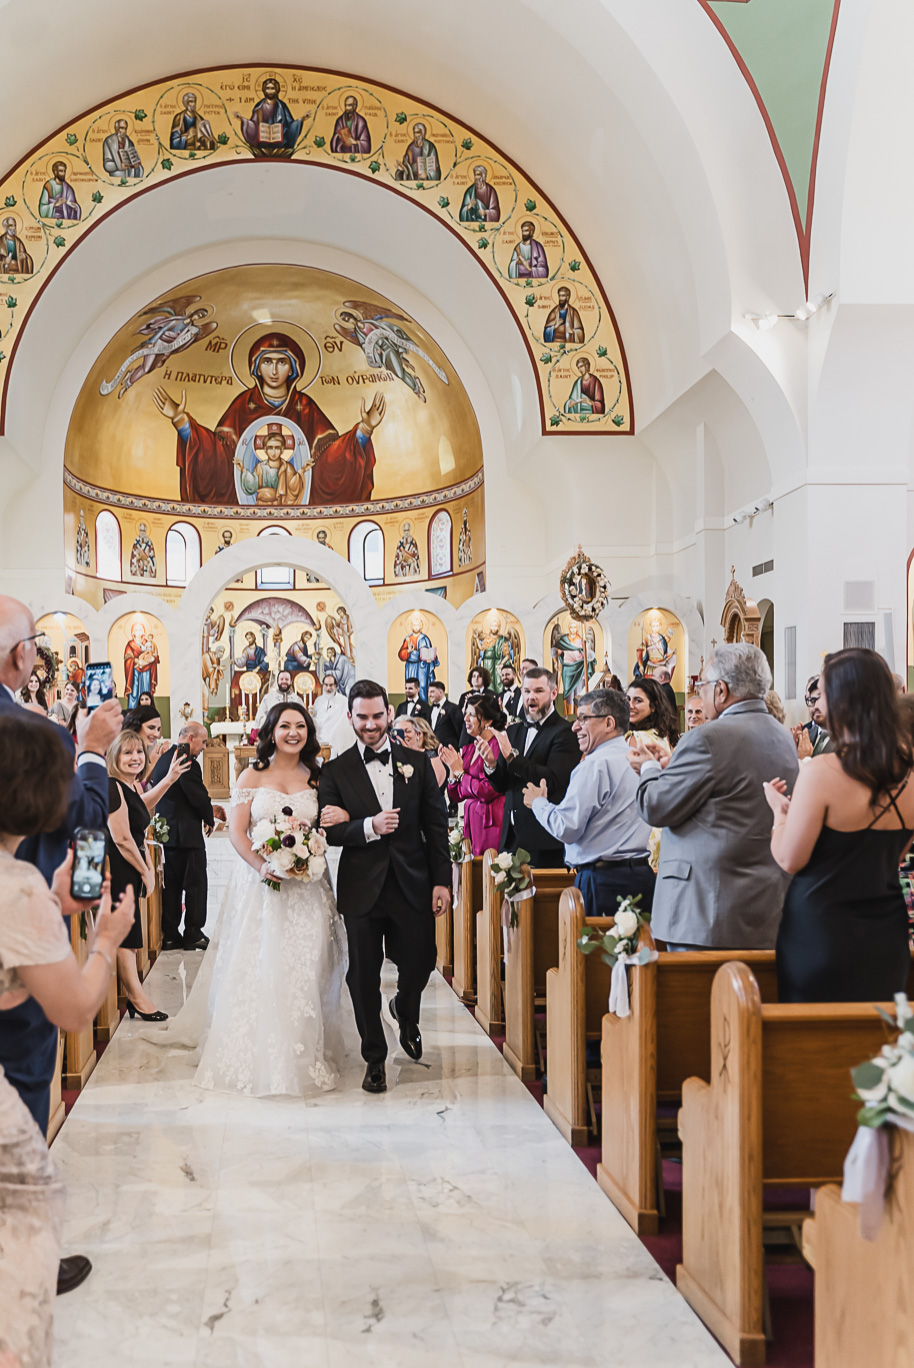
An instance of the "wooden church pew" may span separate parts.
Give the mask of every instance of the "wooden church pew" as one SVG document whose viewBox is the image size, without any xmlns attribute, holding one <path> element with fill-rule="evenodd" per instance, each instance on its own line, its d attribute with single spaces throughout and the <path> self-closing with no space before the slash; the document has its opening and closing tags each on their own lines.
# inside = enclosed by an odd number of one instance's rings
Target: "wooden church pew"
<svg viewBox="0 0 914 1368">
<path fill-rule="evenodd" d="M 660 952 L 656 962 L 629 970 L 631 1015 L 624 1019 L 607 1013 L 602 1017 L 602 1152 L 597 1174 L 600 1186 L 639 1235 L 656 1234 L 659 1220 L 658 1102 L 679 1103 L 683 1082 L 693 1075 L 709 1078 L 711 1063 L 710 1032 L 711 995 L 714 978 L 721 966 L 736 960 L 748 964 L 756 976 L 763 1000 L 776 1000 L 777 989 L 774 951 Z M 643 927 L 640 944 L 655 948 L 649 927 Z M 597 953 L 587 957 L 588 972 L 592 963 L 601 959 Z M 549 1093 L 553 1086 L 553 1063 L 550 1057 Z M 608 967 L 607 973 L 603 1013 L 608 995 Z"/>
<path fill-rule="evenodd" d="M 570 886 L 561 893 L 558 910 L 558 964 L 546 972 L 547 1060 L 548 1089 L 544 1097 L 545 1111 L 567 1142 L 573 1145 L 585 1145 L 588 1135 L 586 1084 L 586 1048 L 588 1040 L 600 1040 L 609 993 L 611 969 L 597 952 L 584 956 L 577 947 L 577 941 L 586 926 L 606 932 L 613 924 L 613 917 L 586 918 L 583 899 L 578 889 Z"/>
<path fill-rule="evenodd" d="M 66 1031 L 62 1085 L 66 1089 L 79 1090 L 85 1085 L 98 1062 L 94 1046 L 94 1023 L 90 1022 L 82 1031 Z M 74 914 L 70 919 L 71 947 L 81 970 L 88 958 L 88 943 L 81 935 L 81 917 Z"/>
<path fill-rule="evenodd" d="M 541 869 L 531 869 L 531 879 L 536 890 L 535 897 L 517 903 L 518 925 L 509 939 L 505 953 L 504 1002 L 505 1035 L 504 1058 L 519 1078 L 525 1081 L 536 1078 L 535 1032 L 534 1025 L 536 1005 L 545 1001 L 547 975 L 559 962 L 559 901 L 573 882 L 574 875 L 566 869 Z"/>
<path fill-rule="evenodd" d="M 49 1121 L 46 1138 L 49 1145 L 58 1133 L 65 1119 L 65 1105 L 62 1098 L 62 1078 L 66 1037 L 64 1031 L 58 1031 L 58 1040 L 56 1068 L 51 1084 L 50 1095 Z"/>
<path fill-rule="evenodd" d="M 909 1368 L 914 1358 L 914 1134 L 891 1128 L 893 1180 L 882 1227 L 875 1241 L 864 1240 L 859 1233 L 859 1206 L 841 1201 L 840 1187 L 829 1185 L 818 1191 L 815 1217 L 806 1221 L 803 1230 L 804 1253 L 815 1270 L 815 1368 L 857 1368 L 867 1364 L 884 1368 Z"/>
<path fill-rule="evenodd" d="M 477 915 L 482 907 L 482 857 L 474 857 L 471 861 L 465 862 L 462 868 L 460 896 L 455 902 L 453 912 L 453 971 L 452 988 L 465 1004 L 472 1005 L 476 1000 L 476 941 Z"/>
<path fill-rule="evenodd" d="M 444 914 L 436 918 L 435 926 L 436 942 L 436 966 L 439 972 L 445 975 L 452 975 L 454 958 L 453 943 L 454 909 L 452 904 Z"/>
<path fill-rule="evenodd" d="M 849 1070 L 881 1049 L 889 1029 L 871 1004 L 763 1004 L 755 977 L 746 964 L 733 961 L 717 971 L 711 995 L 711 1082 L 689 1077 L 684 1086 L 679 1124 L 683 1145 L 683 1261 L 677 1268 L 677 1287 L 737 1364 L 755 1366 L 765 1363 L 763 1221 L 763 1186 L 807 1188 L 838 1180 L 856 1128 L 857 1103 L 853 1101 Z"/>
<path fill-rule="evenodd" d="M 492 868 L 495 851 L 485 852 L 482 862 L 482 908 L 477 917 L 476 944 L 476 996 L 475 1017 L 482 1027 L 490 1036 L 502 1034 L 504 1027 L 501 974 L 502 958 L 501 898 L 495 890 Z"/>
</svg>

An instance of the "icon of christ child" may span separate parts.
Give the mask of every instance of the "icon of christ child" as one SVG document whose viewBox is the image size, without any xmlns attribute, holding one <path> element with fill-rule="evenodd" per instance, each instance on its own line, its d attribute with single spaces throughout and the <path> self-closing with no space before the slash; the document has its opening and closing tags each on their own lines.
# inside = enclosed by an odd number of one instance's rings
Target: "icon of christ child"
<svg viewBox="0 0 914 1368">
<path fill-rule="evenodd" d="M 152 397 L 159 412 L 172 422 L 177 434 L 177 462 L 180 472 L 181 501 L 235 506 L 238 502 L 234 478 L 234 461 L 241 436 L 255 419 L 278 421 L 286 417 L 304 432 L 314 463 L 309 504 L 320 505 L 368 502 L 372 495 L 375 458 L 371 436 L 383 419 L 387 402 L 382 394 L 375 394 L 370 404 L 363 398 L 359 423 L 341 436 L 319 406 L 296 385 L 305 371 L 305 355 L 296 341 L 285 333 L 275 332 L 262 336 L 250 348 L 248 363 L 254 385 L 234 398 L 213 431 L 203 426 L 186 411 L 186 389 L 178 402 L 162 387 L 156 387 Z"/>
<path fill-rule="evenodd" d="M 263 442 L 263 460 L 259 460 L 254 470 L 247 470 L 238 456 L 234 458 L 234 465 L 238 469 L 241 486 L 246 494 L 255 495 L 257 504 L 298 504 L 302 502 L 305 485 L 304 471 L 314 465 L 312 460 L 307 461 L 299 471 L 291 465 L 291 453 L 287 452 L 283 430 L 278 426 L 270 425 L 270 429 Z"/>
</svg>

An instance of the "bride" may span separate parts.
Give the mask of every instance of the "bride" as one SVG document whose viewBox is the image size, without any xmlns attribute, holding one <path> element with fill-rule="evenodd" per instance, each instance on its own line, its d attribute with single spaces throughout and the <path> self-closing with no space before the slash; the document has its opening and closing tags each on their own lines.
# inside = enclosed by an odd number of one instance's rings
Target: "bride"
<svg viewBox="0 0 914 1368">
<path fill-rule="evenodd" d="M 337 1087 L 344 1055 L 342 994 L 346 970 L 345 935 L 326 871 L 316 880 L 285 878 L 253 850 L 249 833 L 256 824 L 291 807 L 294 816 L 314 826 L 318 817 L 319 748 L 312 718 L 299 702 L 275 704 L 258 735 L 256 762 L 241 775 L 233 794 L 228 835 L 239 858 L 225 893 L 219 923 L 186 1004 L 164 1030 L 142 1034 L 157 1044 L 202 1047 L 194 1082 L 201 1087 L 256 1096 L 281 1095 L 308 1096 Z M 322 825 L 348 820 L 346 812 L 326 808 Z M 282 879 L 280 892 L 272 890 L 264 879 Z"/>
</svg>

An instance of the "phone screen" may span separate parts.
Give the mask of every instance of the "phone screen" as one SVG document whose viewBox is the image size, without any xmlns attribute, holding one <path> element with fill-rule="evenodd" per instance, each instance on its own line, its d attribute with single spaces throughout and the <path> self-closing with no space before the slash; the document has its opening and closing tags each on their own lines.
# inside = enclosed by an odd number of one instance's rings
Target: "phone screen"
<svg viewBox="0 0 914 1368">
<path fill-rule="evenodd" d="M 113 669 L 110 662 L 90 662 L 86 667 L 86 675 L 85 686 L 87 710 L 92 711 L 103 703 L 115 697 Z"/>
<path fill-rule="evenodd" d="M 75 845 L 71 879 L 71 895 L 77 899 L 97 899 L 101 893 L 104 874 L 106 851 L 106 834 L 104 830 L 80 828 L 75 833 Z"/>
</svg>

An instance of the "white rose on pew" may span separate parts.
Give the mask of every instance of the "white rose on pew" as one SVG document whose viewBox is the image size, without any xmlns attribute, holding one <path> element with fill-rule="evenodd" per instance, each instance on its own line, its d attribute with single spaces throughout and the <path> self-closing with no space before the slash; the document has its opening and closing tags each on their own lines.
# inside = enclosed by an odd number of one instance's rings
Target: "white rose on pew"
<svg viewBox="0 0 914 1368">
<path fill-rule="evenodd" d="M 894 1106 L 900 1100 L 904 1105 L 902 1110 L 909 1110 L 914 1107 L 914 1057 L 911 1053 L 905 1052 L 897 1063 L 887 1071 L 890 1090 L 890 1100 Z"/>
<path fill-rule="evenodd" d="M 615 926 L 621 938 L 627 938 L 635 934 L 638 928 L 638 919 L 637 914 L 631 911 L 622 911 L 616 915 L 615 922 Z"/>
<path fill-rule="evenodd" d="M 505 882 L 507 875 L 504 870 L 501 870 L 495 874 L 493 880 L 496 885 L 499 885 Z"/>
<path fill-rule="evenodd" d="M 493 863 L 503 870 L 509 870 L 513 863 L 513 858 L 511 854 L 507 852 L 503 852 L 494 858 Z"/>
</svg>

